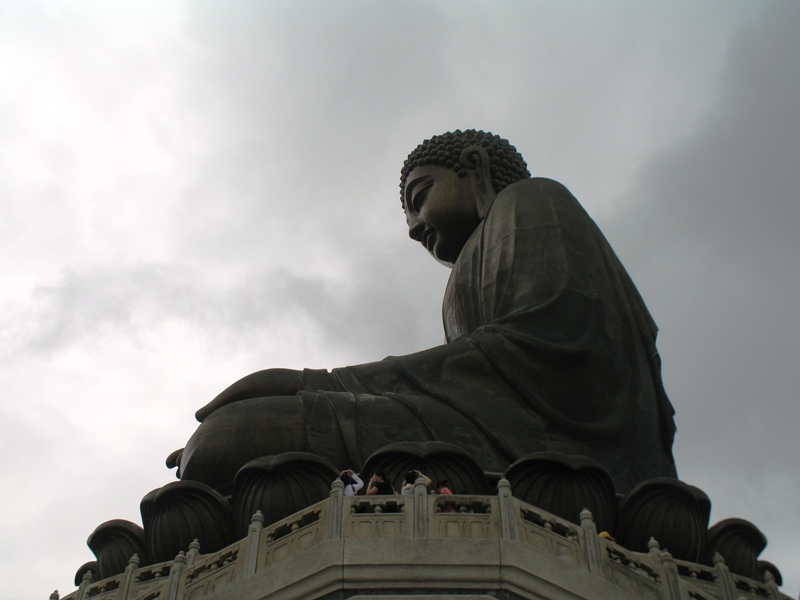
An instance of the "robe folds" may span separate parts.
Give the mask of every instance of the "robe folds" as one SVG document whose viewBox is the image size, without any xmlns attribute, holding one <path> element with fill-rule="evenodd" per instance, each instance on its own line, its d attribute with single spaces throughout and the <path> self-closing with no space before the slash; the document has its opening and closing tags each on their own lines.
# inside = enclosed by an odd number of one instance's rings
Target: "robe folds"
<svg viewBox="0 0 800 600">
<path fill-rule="evenodd" d="M 671 450 L 674 433 L 673 410 L 661 383 L 660 363 L 655 344 L 657 328 L 627 272 L 594 222 L 564 185 L 541 177 L 514 183 L 497 195 L 480 226 L 471 235 L 452 269 L 442 305 L 446 344 L 405 356 L 392 356 L 377 362 L 326 371 L 304 370 L 304 390 L 293 397 L 251 399 L 217 410 L 202 424 L 236 410 L 240 427 L 264 435 L 262 424 L 279 420 L 286 430 L 272 434 L 265 447 L 247 452 L 274 453 L 269 444 L 289 444 L 285 451 L 302 450 L 319 454 L 341 468 L 362 466 L 371 453 L 389 444 L 404 441 L 444 441 L 466 449 L 487 472 L 502 472 L 519 457 L 535 452 L 554 451 L 593 458 L 609 471 L 620 494 L 644 480 L 656 476 L 676 476 Z"/>
</svg>

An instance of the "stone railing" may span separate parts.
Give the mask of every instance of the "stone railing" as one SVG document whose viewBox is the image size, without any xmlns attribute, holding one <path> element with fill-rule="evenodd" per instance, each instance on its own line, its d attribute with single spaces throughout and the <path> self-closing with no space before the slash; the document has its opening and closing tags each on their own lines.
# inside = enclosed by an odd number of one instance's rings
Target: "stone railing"
<svg viewBox="0 0 800 600">
<path fill-rule="evenodd" d="M 253 516 L 247 537 L 214 554 L 201 554 L 197 541 L 170 562 L 140 567 L 135 554 L 122 574 L 95 583 L 88 572 L 77 590 L 61 600 L 198 600 L 217 596 L 251 598 L 247 595 L 225 595 L 226 591 L 257 588 L 249 583 L 263 575 L 276 587 L 281 576 L 281 563 L 291 564 L 292 576 L 299 577 L 297 561 L 332 542 L 355 545 L 364 540 L 393 539 L 393 564 L 404 564 L 404 539 L 414 543 L 422 538 L 436 545 L 438 555 L 447 560 L 448 544 L 462 548 L 465 540 L 485 540 L 500 544 L 507 554 L 536 552 L 589 577 L 601 579 L 605 588 L 619 590 L 619 597 L 677 600 L 792 600 L 780 593 L 774 579 L 761 583 L 729 573 L 722 557 L 717 557 L 714 568 L 674 559 L 651 539 L 649 553 L 631 552 L 599 536 L 590 511 L 582 511 L 579 526 L 512 497 L 508 481 L 500 480 L 497 496 L 430 496 L 420 479 L 412 496 L 343 496 L 343 483 L 335 481 L 329 498 L 267 527 L 260 512 Z M 342 578 L 343 549 L 331 554 L 331 577 Z M 607 598 L 606 592 L 580 597 Z M 311 592 L 306 591 L 290 597 L 311 597 Z M 59 600 L 55 592 L 50 600 Z"/>
</svg>

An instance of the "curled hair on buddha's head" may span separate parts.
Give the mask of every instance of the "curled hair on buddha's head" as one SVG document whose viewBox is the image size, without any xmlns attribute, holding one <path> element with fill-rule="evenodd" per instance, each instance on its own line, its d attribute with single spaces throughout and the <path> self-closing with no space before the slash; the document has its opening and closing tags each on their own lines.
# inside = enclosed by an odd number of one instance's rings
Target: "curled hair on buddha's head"
<svg viewBox="0 0 800 600">
<path fill-rule="evenodd" d="M 409 173 L 417 166 L 434 165 L 450 168 L 463 177 L 466 173 L 460 159 L 462 151 L 470 146 L 477 145 L 482 146 L 489 155 L 492 186 L 496 194 L 512 183 L 531 177 L 524 158 L 507 140 L 488 132 L 472 130 L 457 130 L 432 137 L 426 140 L 410 153 L 401 170 L 400 192 L 402 204 L 406 179 Z"/>
</svg>

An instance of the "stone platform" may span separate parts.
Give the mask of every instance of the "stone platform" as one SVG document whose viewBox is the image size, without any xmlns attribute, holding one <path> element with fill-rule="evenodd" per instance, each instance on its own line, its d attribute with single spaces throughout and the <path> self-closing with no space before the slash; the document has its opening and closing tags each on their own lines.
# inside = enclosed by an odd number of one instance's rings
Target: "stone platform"
<svg viewBox="0 0 800 600">
<path fill-rule="evenodd" d="M 780 592 L 774 579 L 768 572 L 763 583 L 731 573 L 719 554 L 711 567 L 675 559 L 653 539 L 648 553 L 635 553 L 599 536 L 591 513 L 584 509 L 578 526 L 513 497 L 507 482 L 501 479 L 496 496 L 430 496 L 418 482 L 413 496 L 344 496 L 342 481 L 335 481 L 329 498 L 265 528 L 262 515 L 254 515 L 247 537 L 214 554 L 203 554 L 196 542 L 171 561 L 140 568 L 135 555 L 122 574 L 95 582 L 87 571 L 78 589 L 61 600 L 349 600 L 491 600 L 543 599 L 628 600 L 792 600 Z"/>
</svg>

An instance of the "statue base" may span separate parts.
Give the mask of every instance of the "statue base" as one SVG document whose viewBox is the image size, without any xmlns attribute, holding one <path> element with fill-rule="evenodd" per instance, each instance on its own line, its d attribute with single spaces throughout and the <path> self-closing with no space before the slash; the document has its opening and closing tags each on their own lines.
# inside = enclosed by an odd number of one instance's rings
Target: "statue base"
<svg viewBox="0 0 800 600">
<path fill-rule="evenodd" d="M 409 600 L 568 599 L 603 600 L 649 599 L 656 600 L 700 599 L 792 600 L 781 593 L 771 571 L 764 571 L 763 582 L 732 573 L 718 554 L 713 567 L 676 559 L 652 539 L 646 552 L 633 552 L 599 535 L 591 513 L 585 509 L 574 523 L 513 497 L 509 483 L 502 478 L 495 496 L 477 495 L 438 496 L 428 494 L 424 483 L 419 479 L 411 496 L 344 496 L 342 481 L 335 480 L 329 498 L 265 527 L 262 513 L 255 513 L 245 538 L 212 554 L 204 554 L 196 541 L 173 560 L 140 568 L 135 554 L 122 574 L 93 583 L 90 570 L 84 573 L 78 589 L 62 600 L 200 600 L 307 600 L 312 599 Z"/>
</svg>

